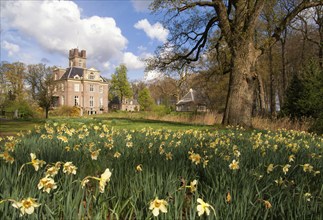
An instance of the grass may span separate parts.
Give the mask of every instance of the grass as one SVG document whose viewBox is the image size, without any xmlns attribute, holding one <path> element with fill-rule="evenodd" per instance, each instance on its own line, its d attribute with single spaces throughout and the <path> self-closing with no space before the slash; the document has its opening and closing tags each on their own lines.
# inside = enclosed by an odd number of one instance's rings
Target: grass
<svg viewBox="0 0 323 220">
<path fill-rule="evenodd" d="M 35 125 L 41 124 L 44 122 L 37 120 L 14 120 L 0 119 L 0 136 L 13 136 L 20 132 L 25 132 L 34 128 Z"/>
<path fill-rule="evenodd" d="M 197 219 L 197 199 L 200 198 L 214 207 L 216 216 L 212 210 L 208 219 L 323 219 L 322 203 L 323 193 L 322 181 L 323 155 L 322 138 L 305 132 L 285 131 L 272 132 L 268 131 L 248 131 L 238 128 L 219 130 L 212 130 L 207 126 L 197 126 L 175 123 L 167 123 L 134 119 L 101 118 L 85 118 L 51 119 L 31 132 L 13 139 L 6 137 L 0 144 L 0 215 L 5 219 L 17 219 L 20 212 L 12 206 L 12 200 L 20 201 L 24 198 L 33 197 L 41 204 L 28 219 L 153 219 L 152 212 L 149 208 L 150 202 L 157 197 L 168 201 L 167 213 L 161 213 L 157 219 Z M 47 193 L 38 188 L 40 179 L 45 177 L 48 170 L 58 163 L 58 174 L 51 176 L 58 187 Z M 99 190 L 98 178 L 108 167 L 113 174 L 105 186 L 103 194 Z M 69 175 L 63 171 L 63 165 L 67 162 L 72 162 L 77 168 L 76 175 Z M 39 163 L 38 159 L 46 161 L 46 165 L 35 170 L 32 163 Z M 94 177 L 83 188 L 81 182 L 88 176 Z M 196 190 L 191 190 L 193 180 L 197 181 Z M 30 153 L 37 155 L 37 160 L 31 161 Z M 230 167 L 235 160 L 239 163 L 234 169 Z M 228 201 L 227 196 L 229 192 L 233 199 Z M 92 158 L 96 152 L 98 158 Z M 136 169 L 140 164 L 141 170 Z"/>
<path fill-rule="evenodd" d="M 156 129 L 169 129 L 173 130 L 186 129 L 215 129 L 215 126 L 194 124 L 191 124 L 187 122 L 177 122 L 165 121 L 154 119 L 147 119 L 141 118 L 142 114 L 138 115 L 133 118 L 134 114 L 122 114 L 116 113 L 116 114 L 100 116 L 88 117 L 83 117 L 81 120 L 83 121 L 96 123 L 99 122 L 104 122 L 117 129 L 140 129 L 149 127 Z M 47 120 L 0 120 L 0 136 L 13 136 L 20 132 L 25 132 L 33 129 L 36 125 L 40 125 L 46 122 L 60 122 L 73 123 L 81 119 L 77 118 L 69 117 L 64 118 L 60 117 L 54 117 Z"/>
</svg>

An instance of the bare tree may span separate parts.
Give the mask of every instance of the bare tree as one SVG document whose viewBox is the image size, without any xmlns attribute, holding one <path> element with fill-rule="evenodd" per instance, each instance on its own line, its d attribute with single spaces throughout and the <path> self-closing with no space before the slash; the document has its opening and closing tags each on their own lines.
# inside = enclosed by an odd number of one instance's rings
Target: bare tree
<svg viewBox="0 0 323 220">
<path fill-rule="evenodd" d="M 322 0 L 310 1 L 306 0 L 300 1 L 295 1 L 295 3 L 288 13 L 284 14 L 273 32 L 272 37 L 257 48 L 255 47 L 254 36 L 256 25 L 259 20 L 260 13 L 263 11 L 266 0 L 235 0 L 189 1 L 175 0 L 171 1 L 163 0 L 155 0 L 151 6 L 153 11 L 161 11 L 165 10 L 166 14 L 164 24 L 169 30 L 171 34 L 166 44 L 158 49 L 154 60 L 150 60 L 150 65 L 161 70 L 170 65 L 183 66 L 199 59 L 201 55 L 205 53 L 208 45 L 207 43 L 210 37 L 216 32 L 220 32 L 220 39 L 224 39 L 229 49 L 231 57 L 229 70 L 230 74 L 229 86 L 225 112 L 223 119 L 223 124 L 240 125 L 248 127 L 252 126 L 251 121 L 252 109 L 254 98 L 254 87 L 257 80 L 257 74 L 255 70 L 256 61 L 265 49 L 271 46 L 280 39 L 280 35 L 290 21 L 302 11 L 307 8 L 316 6 L 323 5 Z"/>
<path fill-rule="evenodd" d="M 26 80 L 29 85 L 30 85 L 31 89 L 31 95 L 32 97 L 38 104 L 41 107 L 45 110 L 45 117 L 48 118 L 48 113 L 51 106 L 53 102 L 53 97 L 55 86 L 54 80 L 52 72 L 53 68 L 49 67 L 48 66 L 47 68 L 45 64 L 39 64 L 35 65 L 28 65 L 28 72 L 26 76 Z"/>
</svg>

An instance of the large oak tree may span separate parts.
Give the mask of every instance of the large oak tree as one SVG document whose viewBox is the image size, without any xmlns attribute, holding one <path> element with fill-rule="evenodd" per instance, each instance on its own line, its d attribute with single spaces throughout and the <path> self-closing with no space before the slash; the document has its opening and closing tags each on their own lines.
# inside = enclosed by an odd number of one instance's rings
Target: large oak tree
<svg viewBox="0 0 323 220">
<path fill-rule="evenodd" d="M 262 13 L 265 5 L 269 0 L 208 0 L 154 0 L 151 5 L 151 9 L 156 12 L 166 12 L 165 16 L 164 25 L 170 30 L 170 36 L 167 43 L 158 49 L 154 58 L 149 61 L 150 67 L 157 68 L 162 71 L 169 66 L 177 66 L 181 67 L 199 59 L 207 50 L 209 45 L 208 41 L 215 33 L 220 35 L 219 39 L 227 42 L 224 46 L 228 47 L 231 55 L 230 69 L 226 70 L 230 75 L 229 87 L 225 111 L 223 119 L 223 124 L 239 125 L 251 127 L 251 120 L 252 108 L 254 97 L 254 87 L 257 81 L 256 62 L 265 49 L 271 46 L 277 41 L 289 22 L 302 11 L 308 8 L 320 5 L 323 5 L 323 0 L 295 0 L 277 24 L 273 31 L 271 38 L 265 42 L 256 44 L 254 39 L 256 27 Z"/>
</svg>

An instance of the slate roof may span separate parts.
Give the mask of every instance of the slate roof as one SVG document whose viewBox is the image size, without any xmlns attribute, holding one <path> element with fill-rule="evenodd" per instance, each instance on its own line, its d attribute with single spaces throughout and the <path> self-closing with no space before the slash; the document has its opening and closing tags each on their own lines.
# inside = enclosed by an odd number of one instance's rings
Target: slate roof
<svg viewBox="0 0 323 220">
<path fill-rule="evenodd" d="M 61 79 L 67 79 L 74 78 L 77 74 L 79 77 L 83 77 L 84 71 L 84 69 L 82 68 L 74 67 L 71 67 L 67 68 L 65 73 L 62 75 Z"/>
<path fill-rule="evenodd" d="M 74 79 L 74 77 L 78 75 L 80 78 L 84 76 L 85 69 L 77 67 L 71 67 L 67 68 L 65 72 L 60 79 L 62 80 L 71 79 L 71 78 Z M 103 82 L 108 82 L 108 79 L 101 76 L 99 77 L 101 78 Z M 90 69 L 95 70 L 94 68 L 89 69 L 92 70 Z"/>
</svg>

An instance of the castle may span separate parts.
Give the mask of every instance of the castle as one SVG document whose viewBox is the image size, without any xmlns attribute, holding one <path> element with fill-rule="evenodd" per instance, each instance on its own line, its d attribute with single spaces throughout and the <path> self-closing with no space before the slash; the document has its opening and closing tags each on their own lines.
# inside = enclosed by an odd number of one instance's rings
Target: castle
<svg viewBox="0 0 323 220">
<path fill-rule="evenodd" d="M 69 52 L 69 67 L 65 69 L 61 68 L 57 68 L 53 71 L 55 83 L 56 85 L 54 93 L 54 107 L 67 106 L 75 106 L 79 107 L 81 115 L 85 115 L 100 114 L 108 112 L 108 83 L 107 79 L 103 78 L 98 70 L 93 68 L 87 69 L 86 64 L 86 50 L 71 49 Z"/>
</svg>

